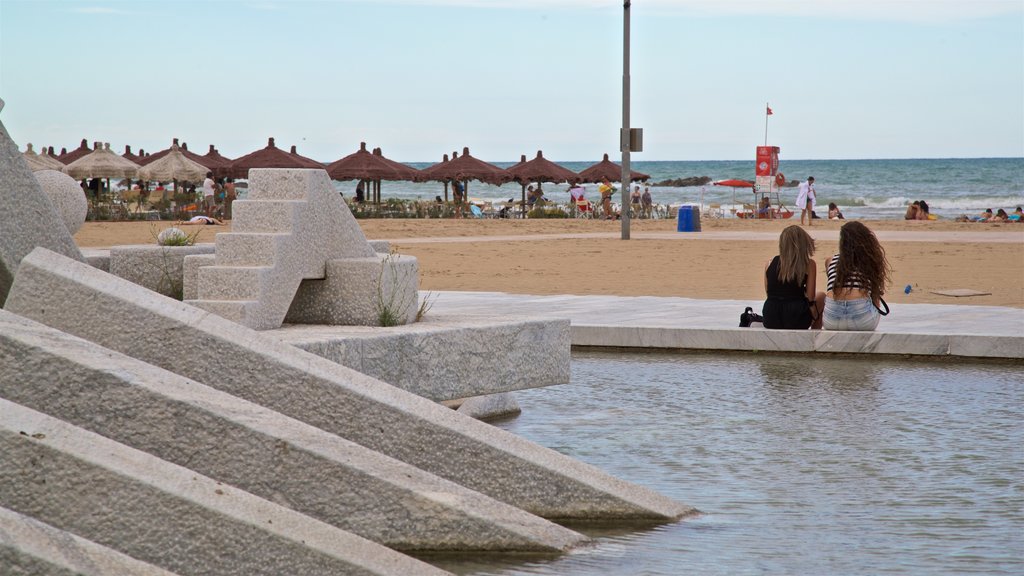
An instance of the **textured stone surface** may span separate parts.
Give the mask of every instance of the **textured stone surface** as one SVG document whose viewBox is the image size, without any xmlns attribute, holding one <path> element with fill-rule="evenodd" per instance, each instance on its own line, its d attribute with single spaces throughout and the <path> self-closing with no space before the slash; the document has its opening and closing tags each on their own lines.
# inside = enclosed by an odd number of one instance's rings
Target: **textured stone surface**
<svg viewBox="0 0 1024 576">
<path fill-rule="evenodd" d="M 24 259 L 6 309 L 129 355 L 300 420 L 507 503 L 547 518 L 590 520 L 623 519 L 669 521 L 691 513 L 695 510 L 640 486 L 611 477 L 600 470 L 453 411 L 435 403 L 180 302 L 175 301 L 41 248 Z"/>
<path fill-rule="evenodd" d="M 846 353 L 1024 358 L 1024 308 L 935 304 L 901 304 L 871 332 L 789 331 L 737 327 L 739 313 L 748 305 L 759 310 L 761 302 L 730 300 L 702 300 L 683 298 L 555 295 L 545 296 L 474 292 L 434 292 L 433 313 L 490 316 L 499 308 L 503 313 L 517 316 L 543 314 L 568 318 L 572 323 L 572 346 L 606 347 Z"/>
<path fill-rule="evenodd" d="M 186 574 L 257 575 L 354 573 L 407 575 L 441 573 L 436 569 L 392 550 L 214 480 L 25 407 L 0 399 L 0 505 L 165 569 Z"/>
<path fill-rule="evenodd" d="M 25 159 L 0 121 L 0 306 L 3 305 L 21 259 L 35 248 L 39 246 L 80 261 L 84 260 L 65 224 L 30 169 Z"/>
<path fill-rule="evenodd" d="M 0 309 L 0 397 L 47 414 L 275 502 L 361 536 L 399 550 L 462 551 L 472 550 L 560 552 L 583 541 L 584 536 L 298 421 L 105 348 Z"/>
<path fill-rule="evenodd" d="M 85 221 L 88 210 L 88 202 L 80 184 L 68 175 L 55 170 L 41 170 L 33 173 L 39 183 L 42 190 L 50 200 L 70 234 L 75 234 Z"/>
<path fill-rule="evenodd" d="M 81 251 L 87 263 L 91 266 L 109 273 L 110 259 L 110 249 L 84 248 Z"/>
<path fill-rule="evenodd" d="M 414 321 L 419 307 L 419 267 L 415 257 L 379 253 L 367 258 L 351 258 L 330 260 L 326 264 L 325 278 L 318 280 L 303 280 L 285 319 L 287 323 L 367 326 L 382 326 L 381 315 L 389 310 L 390 326 L 408 324 Z"/>
<path fill-rule="evenodd" d="M 439 401 L 567 383 L 570 376 L 570 333 L 568 320 L 535 317 L 515 318 L 507 316 L 460 316 L 428 312 L 420 322 L 386 329 L 352 326 L 287 325 L 267 333 L 282 341 L 431 400 Z"/>
<path fill-rule="evenodd" d="M 24 515 L 0 506 L 0 572 L 6 576 L 107 576 L 111 575 L 174 576 L 171 572 L 137 560 L 108 547 L 97 544 Z"/>
<path fill-rule="evenodd" d="M 460 413 L 477 419 L 484 420 L 502 418 L 518 415 L 522 410 L 512 394 L 508 393 L 500 393 L 489 395 L 472 397 L 464 399 L 456 410 Z"/>
<path fill-rule="evenodd" d="M 214 250 L 214 244 L 198 244 L 190 246 L 163 246 L 153 244 L 149 245 L 137 245 L 115 246 L 110 249 L 109 273 L 164 295 L 181 299 L 183 288 L 183 262 L 187 255 L 212 254 Z"/>
<path fill-rule="evenodd" d="M 233 203 L 232 235 L 217 238 L 217 259 L 213 265 L 198 267 L 196 297 L 191 303 L 249 327 L 262 330 L 277 328 L 283 321 L 303 279 L 323 278 L 327 260 L 339 258 L 370 258 L 374 253 L 347 206 L 335 192 L 325 170 L 250 169 L 248 198 Z M 255 254 L 259 255 L 264 269 L 257 271 L 244 261 Z"/>
</svg>

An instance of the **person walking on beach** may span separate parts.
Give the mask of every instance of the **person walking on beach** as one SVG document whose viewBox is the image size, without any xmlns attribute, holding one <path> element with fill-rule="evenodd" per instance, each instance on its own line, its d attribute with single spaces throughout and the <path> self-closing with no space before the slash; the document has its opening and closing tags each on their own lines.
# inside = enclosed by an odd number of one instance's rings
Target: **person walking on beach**
<svg viewBox="0 0 1024 576">
<path fill-rule="evenodd" d="M 215 198 L 216 190 L 216 184 L 213 178 L 213 171 L 208 171 L 206 177 L 202 184 L 203 204 L 205 215 L 213 218 L 216 206 Z"/>
<path fill-rule="evenodd" d="M 873 232 L 859 221 L 849 221 L 841 227 L 839 237 L 839 252 L 826 262 L 827 289 L 823 317 L 823 327 L 827 330 L 873 331 L 877 326 L 881 316 L 889 313 L 882 297 L 887 284 L 891 283 L 891 270 L 884 251 Z"/>
<path fill-rule="evenodd" d="M 800 223 L 803 224 L 806 216 L 808 226 L 812 226 L 813 212 L 815 202 L 814 177 L 810 175 L 805 182 L 800 183 L 796 202 L 801 210 L 801 218 Z"/>
<path fill-rule="evenodd" d="M 458 180 L 453 180 L 452 184 L 453 192 L 453 199 L 455 206 L 455 218 L 463 218 L 463 205 L 465 201 L 465 190 L 463 184 Z"/>
<path fill-rule="evenodd" d="M 612 213 L 611 200 L 615 190 L 606 176 L 599 185 L 598 190 L 601 195 L 601 202 L 605 217 L 604 219 L 609 220 L 615 219 Z"/>
</svg>

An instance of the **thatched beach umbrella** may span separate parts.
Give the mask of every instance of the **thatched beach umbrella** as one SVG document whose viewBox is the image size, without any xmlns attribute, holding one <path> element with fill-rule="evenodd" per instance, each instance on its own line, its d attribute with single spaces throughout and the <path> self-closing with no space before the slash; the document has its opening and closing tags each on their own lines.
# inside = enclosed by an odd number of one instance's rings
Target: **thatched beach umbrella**
<svg viewBox="0 0 1024 576">
<path fill-rule="evenodd" d="M 30 168 L 33 172 L 43 170 L 55 170 L 63 172 L 65 169 L 65 165 L 45 153 L 41 154 L 37 154 L 33 149 L 33 145 L 29 143 L 26 150 L 23 154 Z"/>
<path fill-rule="evenodd" d="M 173 138 L 171 146 L 166 149 L 145 156 L 140 158 L 139 164 L 144 166 L 160 159 L 170 154 L 172 150 L 176 150 L 189 159 L 195 162 L 202 164 L 200 156 L 188 150 L 186 143 L 179 143 L 179 138 Z"/>
<path fill-rule="evenodd" d="M 590 183 L 598 183 L 606 178 L 610 181 L 615 182 L 621 179 L 622 173 L 622 169 L 620 165 L 609 160 L 609 155 L 606 153 L 601 161 L 585 169 L 578 174 L 579 182 Z M 645 181 L 651 177 L 647 174 L 631 170 L 630 175 L 631 181 Z"/>
<path fill-rule="evenodd" d="M 353 180 L 376 182 L 383 180 L 402 180 L 406 179 L 404 172 L 384 159 L 382 155 L 376 155 L 366 150 L 366 142 L 361 142 L 359 150 L 329 164 L 326 168 L 329 176 L 334 180 L 342 181 Z M 379 185 L 373 196 L 374 203 L 379 203 Z"/>
<path fill-rule="evenodd" d="M 137 176 L 139 180 L 165 182 L 169 181 L 200 182 L 205 178 L 209 168 L 190 159 L 184 155 L 177 145 L 172 145 L 170 152 L 155 161 L 149 163 L 138 169 Z"/>
<path fill-rule="evenodd" d="M 244 179 L 248 178 L 248 171 L 253 168 L 325 168 L 320 163 L 280 149 L 275 146 L 274 138 L 270 137 L 266 147 L 236 159 L 232 162 L 228 172 L 231 177 Z"/>
<path fill-rule="evenodd" d="M 129 145 L 125 145 L 125 152 L 121 156 L 124 158 L 141 165 L 140 161 L 142 157 L 138 155 L 133 154 Z"/>
<path fill-rule="evenodd" d="M 506 170 L 512 175 L 514 180 L 522 184 L 522 199 L 524 207 L 526 203 L 525 191 L 527 183 L 532 182 L 536 183 L 549 182 L 557 183 L 566 182 L 573 184 L 579 179 L 579 175 L 572 171 L 548 160 L 543 157 L 542 151 L 538 150 L 537 155 L 534 159 L 514 165 Z"/>
<path fill-rule="evenodd" d="M 75 161 L 89 154 L 95 149 L 99 147 L 99 142 L 95 143 L 94 149 L 90 149 L 88 145 L 87 139 L 83 138 L 79 147 L 69 152 L 62 150 L 62 153 L 56 158 L 61 162 L 66 165 L 70 164 Z"/>
<path fill-rule="evenodd" d="M 200 157 L 197 162 L 208 167 L 214 174 L 216 178 L 229 177 L 230 168 L 232 160 L 223 156 L 216 150 L 215 146 L 211 144 L 208 152 Z"/>
<path fill-rule="evenodd" d="M 136 175 L 139 165 L 118 155 L 109 149 L 109 142 L 97 149 L 66 166 L 66 173 L 77 180 L 89 178 L 131 178 Z"/>
<path fill-rule="evenodd" d="M 504 169 L 471 156 L 468 147 L 464 147 L 462 155 L 454 153 L 451 160 L 439 163 L 420 171 L 419 177 L 420 181 L 439 181 L 447 183 L 453 181 L 463 182 L 466 195 L 468 199 L 468 181 L 475 180 L 490 184 L 500 185 L 511 180 L 512 176 Z M 445 191 L 447 200 L 447 185 Z"/>
</svg>

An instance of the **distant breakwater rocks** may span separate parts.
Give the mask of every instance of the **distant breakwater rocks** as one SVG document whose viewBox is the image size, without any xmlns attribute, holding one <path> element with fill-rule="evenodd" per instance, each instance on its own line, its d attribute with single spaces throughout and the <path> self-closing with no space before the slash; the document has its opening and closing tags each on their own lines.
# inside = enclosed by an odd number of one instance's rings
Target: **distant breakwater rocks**
<svg viewBox="0 0 1024 576">
<path fill-rule="evenodd" d="M 693 177 L 669 179 L 654 183 L 653 186 L 676 187 L 683 187 L 700 186 L 705 185 L 711 182 L 711 178 L 706 176 L 702 176 L 698 177 Z"/>
<path fill-rule="evenodd" d="M 705 176 L 692 177 L 669 179 L 650 184 L 656 187 L 686 187 L 703 186 L 712 182 L 712 178 Z M 795 180 L 790 180 L 779 187 L 790 188 L 797 187 L 801 181 Z"/>
</svg>

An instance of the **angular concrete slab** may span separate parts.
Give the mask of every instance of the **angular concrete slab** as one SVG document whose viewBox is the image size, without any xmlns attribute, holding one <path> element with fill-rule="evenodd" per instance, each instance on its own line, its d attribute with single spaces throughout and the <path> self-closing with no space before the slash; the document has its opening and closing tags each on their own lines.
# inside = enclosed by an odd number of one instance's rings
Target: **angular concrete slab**
<svg viewBox="0 0 1024 576">
<path fill-rule="evenodd" d="M 137 560 L 119 552 L 0 506 L 0 572 L 6 576 L 98 576 L 121 575 L 152 576 L 175 576 L 171 572 Z"/>
<path fill-rule="evenodd" d="M 284 321 L 291 323 L 338 325 L 385 326 L 405 325 L 414 322 L 419 308 L 419 265 L 415 257 L 378 253 L 371 257 L 328 260 L 324 279 L 302 281 Z M 383 322 L 380 315 L 386 311 L 391 315 L 390 323 Z"/>
<path fill-rule="evenodd" d="M 109 269 L 110 273 L 157 292 L 178 299 L 182 299 L 183 291 L 183 268 L 186 257 L 193 255 L 213 255 L 215 247 L 210 243 L 197 244 L 189 246 L 163 246 L 155 244 L 115 246 L 109 250 Z"/>
<path fill-rule="evenodd" d="M 89 342 L 0 309 L 0 397 L 47 414 L 288 507 L 361 536 L 399 550 L 464 551 L 468 550 L 558 552 L 583 542 L 587 538 L 548 521 L 288 417 Z"/>
<path fill-rule="evenodd" d="M 62 218 L 39 184 L 18 147 L 11 139 L 2 122 L 0 122 L 0 236 L 0 306 L 3 305 L 21 259 L 36 247 L 41 246 L 79 261 L 84 260 Z M 4 106 L 0 100 L 0 110 Z"/>
<path fill-rule="evenodd" d="M 284 342 L 431 400 L 442 401 L 568 383 L 570 376 L 570 333 L 568 320 L 535 317 L 461 316 L 429 312 L 417 323 L 385 329 L 351 326 L 289 325 L 265 333 Z"/>
<path fill-rule="evenodd" d="M 392 550 L 214 480 L 22 406 L 0 399 L 0 505 L 164 569 L 185 574 L 256 575 L 355 573 L 368 574 L 439 574 L 444 572 Z"/>
<path fill-rule="evenodd" d="M 8 310 L 108 347 L 308 423 L 482 493 L 546 518 L 586 520 L 631 519 L 655 522 L 677 519 L 696 511 L 646 488 L 609 476 L 595 468 L 455 412 L 447 408 L 183 303 L 172 300 L 42 248 L 23 259 L 6 306 Z"/>
</svg>

